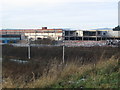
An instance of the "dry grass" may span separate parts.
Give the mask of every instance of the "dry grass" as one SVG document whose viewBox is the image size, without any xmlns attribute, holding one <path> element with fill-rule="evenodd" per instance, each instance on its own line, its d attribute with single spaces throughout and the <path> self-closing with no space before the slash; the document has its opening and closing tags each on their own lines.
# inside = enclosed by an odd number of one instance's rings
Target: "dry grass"
<svg viewBox="0 0 120 90">
<path fill-rule="evenodd" d="M 67 78 L 72 75 L 79 76 L 83 74 L 84 72 L 92 70 L 95 68 L 98 69 L 104 68 L 110 65 L 117 65 L 118 61 L 118 59 L 116 60 L 114 56 L 112 57 L 108 60 L 100 61 L 95 65 L 94 64 L 82 65 L 83 66 L 76 64 L 78 63 L 72 62 L 67 63 L 67 65 L 59 65 L 55 63 L 51 65 L 51 68 L 48 73 L 44 72 L 44 73 L 40 78 L 31 82 L 26 83 L 20 82 L 14 83 L 16 82 L 11 79 L 12 78 L 7 78 L 3 84 L 3 88 L 43 88 L 48 87 L 60 81 L 61 80 L 63 80 Z M 94 73 L 89 73 L 92 74 Z M 94 76 L 93 74 L 92 76 Z"/>
<path fill-rule="evenodd" d="M 118 60 L 120 59 L 119 54 L 119 52 L 113 48 L 84 48 L 78 47 L 80 48 L 66 48 L 67 53 L 66 54 L 67 59 L 65 63 L 66 64 L 60 64 L 61 59 L 56 58 L 54 57 L 58 56 L 59 54 L 58 50 L 61 50 L 63 48 L 54 48 L 55 49 L 59 49 L 53 52 L 53 49 L 53 48 L 44 48 L 39 48 L 37 52 L 41 52 L 39 53 L 37 53 L 37 58 L 30 61 L 31 63 L 24 65 L 14 63 L 9 61 L 10 60 L 5 60 L 3 63 L 3 78 L 4 76 L 3 88 L 43 88 L 50 87 L 55 84 L 65 80 L 70 80 L 70 81 L 81 76 L 87 72 L 89 72 L 89 75 L 95 79 L 100 76 L 96 76 L 96 78 L 94 78 L 95 74 L 95 71 L 99 69 L 103 69 L 106 67 L 117 66 Z M 35 50 L 37 49 L 33 49 L 33 53 L 37 51 Z M 7 52 L 9 54 L 4 54 L 6 55 L 11 54 Z M 113 54 L 117 54 L 113 56 L 112 56 Z M 55 56 L 51 57 L 49 57 L 53 55 Z M 19 49 L 17 48 L 19 50 L 21 49 L 19 47 Z M 39 57 L 39 56 L 41 57 L 43 58 L 40 58 Z M 36 60 L 38 58 L 39 58 L 40 59 Z M 100 54 L 97 53 L 100 52 Z M 54 58 L 54 60 L 51 58 Z M 108 85 L 103 86 L 104 87 Z M 11 53 L 11 50 L 10 51 Z M 42 52 L 43 51 L 45 52 Z M 74 51 L 76 52 L 73 52 Z M 111 52 L 112 51 L 114 52 Z M 18 54 L 19 56 L 19 53 Z M 41 75 L 38 75 L 39 74 Z"/>
</svg>

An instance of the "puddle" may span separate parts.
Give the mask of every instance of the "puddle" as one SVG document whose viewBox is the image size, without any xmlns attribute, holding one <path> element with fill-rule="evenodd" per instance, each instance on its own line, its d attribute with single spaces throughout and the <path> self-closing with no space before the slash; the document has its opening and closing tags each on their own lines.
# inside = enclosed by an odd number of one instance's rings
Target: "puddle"
<svg viewBox="0 0 120 90">
<path fill-rule="evenodd" d="M 16 62 L 21 63 L 25 64 L 23 63 L 28 63 L 28 61 L 24 60 L 15 59 L 11 59 L 9 60 Z"/>
</svg>

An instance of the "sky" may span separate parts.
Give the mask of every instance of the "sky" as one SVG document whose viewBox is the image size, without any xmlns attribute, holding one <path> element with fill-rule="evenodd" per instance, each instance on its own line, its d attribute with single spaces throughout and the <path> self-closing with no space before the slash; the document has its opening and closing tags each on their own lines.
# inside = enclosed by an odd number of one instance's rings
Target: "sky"
<svg viewBox="0 0 120 90">
<path fill-rule="evenodd" d="M 112 28 L 117 26 L 118 24 L 118 1 L 120 0 L 1 0 L 0 11 L 0 19 L 1 17 L 0 24 L 0 28 L 5 29 L 32 29 L 37 28 L 37 29 L 41 28 L 45 26 L 49 28 L 61 28 L 80 29 L 86 29 L 105 28 Z"/>
</svg>

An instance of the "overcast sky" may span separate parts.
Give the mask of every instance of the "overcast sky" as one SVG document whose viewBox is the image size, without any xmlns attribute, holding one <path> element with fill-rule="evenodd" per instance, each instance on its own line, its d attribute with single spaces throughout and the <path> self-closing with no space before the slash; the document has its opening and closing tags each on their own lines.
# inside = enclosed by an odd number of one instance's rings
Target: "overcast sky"
<svg viewBox="0 0 120 90">
<path fill-rule="evenodd" d="M 1 27 L 5 29 L 8 28 L 15 28 L 19 29 L 26 28 L 40 28 L 44 26 L 46 26 L 49 28 L 62 28 L 81 29 L 88 29 L 103 28 L 103 27 L 107 28 L 111 27 L 110 28 L 114 27 L 118 25 L 118 1 L 120 0 L 1 0 L 2 4 L 1 2 L 0 12 L 2 15 L 2 22 L 0 22 L 2 26 Z"/>
</svg>

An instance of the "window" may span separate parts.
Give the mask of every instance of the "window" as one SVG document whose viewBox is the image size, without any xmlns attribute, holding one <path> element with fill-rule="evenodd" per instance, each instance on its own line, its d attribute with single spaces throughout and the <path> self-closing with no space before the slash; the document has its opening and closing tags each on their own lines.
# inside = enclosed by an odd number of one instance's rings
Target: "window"
<svg viewBox="0 0 120 90">
<path fill-rule="evenodd" d="M 106 35 L 106 33 L 103 33 L 103 35 Z"/>
</svg>

